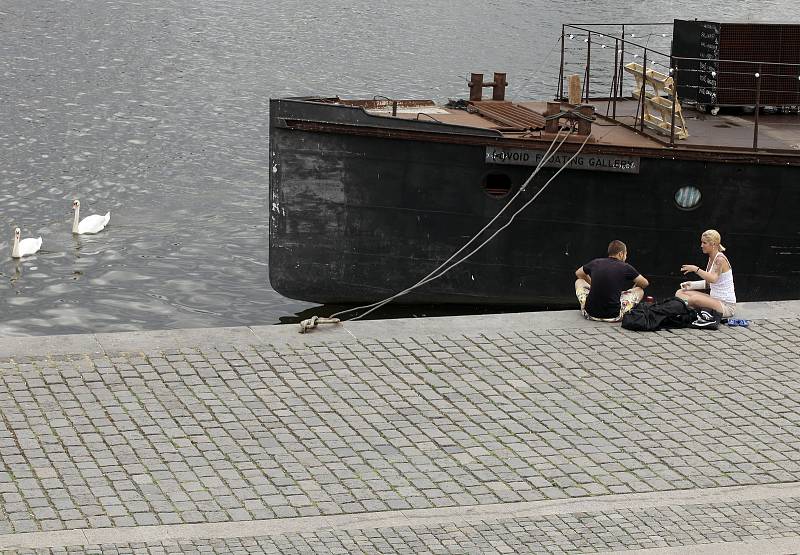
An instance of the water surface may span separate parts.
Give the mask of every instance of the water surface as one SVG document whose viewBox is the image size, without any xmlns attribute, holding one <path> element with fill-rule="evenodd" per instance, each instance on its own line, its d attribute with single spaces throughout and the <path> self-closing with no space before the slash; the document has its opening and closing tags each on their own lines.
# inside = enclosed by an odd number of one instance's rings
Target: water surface
<svg viewBox="0 0 800 555">
<path fill-rule="evenodd" d="M 798 19 L 796 3 L 787 0 L 745 3 L 668 1 L 510 2 L 468 0 L 435 2 L 236 0 L 7 0 L 0 5 L 0 316 L 0 334 L 31 335 L 239 325 L 271 324 L 313 311 L 314 305 L 284 298 L 269 288 L 267 274 L 268 99 L 274 96 L 317 95 L 419 97 L 440 100 L 467 96 L 466 77 L 471 71 L 507 71 L 512 99 L 551 95 L 554 90 L 558 58 L 557 40 L 562 22 L 671 21 L 674 17 L 719 20 Z M 111 224 L 100 235 L 72 237 L 71 199 L 80 198 L 83 214 L 112 212 Z M 38 254 L 17 262 L 10 257 L 14 226 L 20 226 L 25 237 L 42 235 L 45 244 Z M 436 312 L 411 309 L 408 315 Z"/>
</svg>

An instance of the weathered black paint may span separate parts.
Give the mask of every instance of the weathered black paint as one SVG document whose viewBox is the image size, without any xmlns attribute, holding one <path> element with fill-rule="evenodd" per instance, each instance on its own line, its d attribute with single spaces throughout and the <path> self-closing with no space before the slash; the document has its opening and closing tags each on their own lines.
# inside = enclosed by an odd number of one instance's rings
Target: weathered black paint
<svg viewBox="0 0 800 555">
<path fill-rule="evenodd" d="M 480 186 L 488 172 L 508 173 L 515 193 L 533 168 L 486 164 L 485 147 L 498 139 L 493 133 L 439 124 L 372 117 L 357 109 L 306 102 L 273 100 L 271 104 L 270 153 L 270 280 L 273 288 L 287 297 L 323 303 L 356 303 L 379 300 L 413 284 L 449 257 L 491 219 L 509 199 L 489 196 Z M 403 302 L 437 303 L 574 305 L 574 269 L 595 256 L 603 256 L 608 242 L 616 238 L 628 243 L 631 263 L 652 281 L 649 293 L 660 297 L 673 293 L 684 278 L 678 271 L 682 263 L 704 264 L 698 237 L 703 230 L 714 227 L 722 233 L 734 271 L 739 300 L 772 300 L 797 298 L 800 287 L 800 227 L 796 219 L 800 198 L 800 166 L 791 165 L 740 163 L 698 159 L 674 160 L 668 155 L 629 150 L 628 154 L 642 157 L 639 175 L 565 170 L 532 205 L 482 250 L 446 275 L 404 297 Z M 679 209 L 674 201 L 675 192 L 684 185 L 694 185 L 702 191 L 702 204 L 692 212 Z M 556 170 L 544 169 L 514 206 L 523 204 Z M 346 132 L 319 131 L 310 123 L 342 125 Z M 365 126 L 382 130 L 381 136 L 358 134 Z M 469 134 L 473 141 L 446 138 Z M 287 121 L 304 122 L 310 125 L 288 126 Z M 713 156 L 735 160 L 737 155 Z"/>
</svg>

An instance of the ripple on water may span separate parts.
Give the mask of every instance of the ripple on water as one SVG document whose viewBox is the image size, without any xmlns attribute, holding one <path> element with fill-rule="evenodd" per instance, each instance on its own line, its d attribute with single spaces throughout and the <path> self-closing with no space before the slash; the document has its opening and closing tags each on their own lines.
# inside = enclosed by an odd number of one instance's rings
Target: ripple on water
<svg viewBox="0 0 800 555">
<path fill-rule="evenodd" d="M 760 19 L 797 10 L 791 0 L 736 3 L 725 0 L 621 3 L 615 0 L 557 3 L 510 2 L 488 12 L 486 0 L 465 0 L 459 3 L 412 0 L 392 4 L 389 15 L 372 1 L 330 2 L 272 2 L 268 11 L 260 0 L 142 0 L 138 2 L 105 2 L 6 0 L 0 24 L 4 45 L 0 59 L 0 101 L 12 109 L 0 110 L 0 222 L 0 334 L 46 334 L 274 323 L 314 306 L 279 296 L 267 283 L 268 98 L 320 94 L 447 99 L 465 96 L 464 76 L 473 71 L 507 71 L 513 97 L 551 96 L 557 72 L 555 42 L 561 23 L 603 16 L 603 20 Z M 112 212 L 110 227 L 96 236 L 72 237 L 70 202 L 78 197 L 86 214 Z M 9 258 L 14 225 L 27 236 L 43 235 L 43 250 L 29 261 L 15 262 Z M 487 40 L 463 41 L 454 47 L 452 36 L 474 37 L 478 22 Z"/>
</svg>

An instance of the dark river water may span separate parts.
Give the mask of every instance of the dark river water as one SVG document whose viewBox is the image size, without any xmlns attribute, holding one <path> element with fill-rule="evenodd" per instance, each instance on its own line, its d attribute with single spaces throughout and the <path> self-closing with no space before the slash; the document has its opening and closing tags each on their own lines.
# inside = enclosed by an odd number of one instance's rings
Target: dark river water
<svg viewBox="0 0 800 555">
<path fill-rule="evenodd" d="M 722 20 L 800 20 L 794 0 L 751 2 L 705 1 L 573 1 L 569 2 L 465 0 L 435 2 L 236 0 L 4 0 L 0 10 L 0 335 L 32 335 L 240 325 L 273 324 L 323 308 L 282 297 L 270 288 L 267 276 L 268 98 L 311 94 L 432 98 L 436 100 L 467 96 L 466 77 L 470 71 L 507 71 L 512 99 L 551 95 L 555 88 L 560 23 L 670 21 L 674 18 Z M 71 199 L 81 199 L 83 215 L 111 211 L 110 225 L 99 235 L 72 236 Z M 43 236 L 40 253 L 17 261 L 10 257 L 15 225 L 25 237 Z M 438 312 L 424 309 L 407 309 L 406 315 Z"/>
</svg>

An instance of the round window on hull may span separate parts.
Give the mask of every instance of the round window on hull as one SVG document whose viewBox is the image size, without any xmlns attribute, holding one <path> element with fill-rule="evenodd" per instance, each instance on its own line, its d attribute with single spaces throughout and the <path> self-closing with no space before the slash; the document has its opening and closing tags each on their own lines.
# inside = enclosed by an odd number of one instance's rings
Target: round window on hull
<svg viewBox="0 0 800 555">
<path fill-rule="evenodd" d="M 482 184 L 484 191 L 490 196 L 494 198 L 501 198 L 506 196 L 510 193 L 512 185 L 511 179 L 507 174 L 499 173 L 490 173 L 485 176 Z"/>
<path fill-rule="evenodd" d="M 694 186 L 684 186 L 676 191 L 674 199 L 677 206 L 683 210 L 693 210 L 700 206 L 700 202 L 702 197 L 700 190 Z"/>
</svg>

